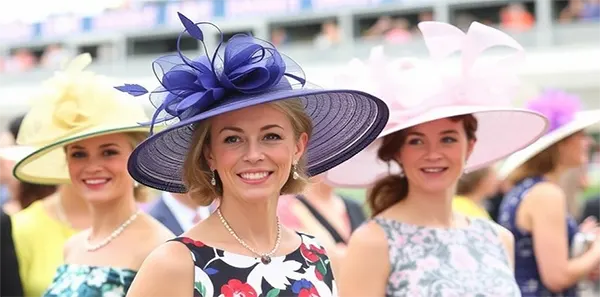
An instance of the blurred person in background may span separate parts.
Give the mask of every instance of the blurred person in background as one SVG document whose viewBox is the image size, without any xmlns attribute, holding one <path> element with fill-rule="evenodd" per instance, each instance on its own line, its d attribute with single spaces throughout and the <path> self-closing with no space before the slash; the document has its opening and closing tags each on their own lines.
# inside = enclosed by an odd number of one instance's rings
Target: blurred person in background
<svg viewBox="0 0 600 297">
<path fill-rule="evenodd" d="M 335 193 L 334 188 L 323 181 L 322 174 L 311 178 L 302 194 L 281 196 L 278 205 L 278 211 L 282 224 L 292 229 L 314 235 L 323 245 L 327 250 L 332 261 L 338 263 L 342 262 L 346 245 L 353 231 L 367 219 L 360 204 L 349 198 L 341 196 Z M 339 271 L 334 272 L 339 276 Z M 335 270 L 340 266 L 334 266 Z"/>
<path fill-rule="evenodd" d="M 187 194 L 162 192 L 161 196 L 148 207 L 148 214 L 152 216 L 166 227 L 176 236 L 180 235 L 202 220 L 207 219 L 216 208 L 216 202 L 211 204 L 210 206 L 200 206 Z"/>
<path fill-rule="evenodd" d="M 23 285 L 24 296 L 40 297 L 51 282 L 58 266 L 63 263 L 63 248 L 67 240 L 78 231 L 87 228 L 91 225 L 91 220 L 88 205 L 69 183 L 62 184 L 58 181 L 53 180 L 44 184 L 60 184 L 56 192 L 50 196 L 34 202 L 28 207 L 12 216 L 12 235 L 18 260 L 20 277 Z M 27 143 L 28 138 L 45 137 L 37 132 L 39 123 L 26 119 L 27 115 L 21 122 L 17 136 L 18 143 L 16 147 L 20 150 L 18 159 L 22 159 L 28 155 L 22 155 L 22 148 L 29 147 L 34 147 L 40 143 Z M 47 168 L 36 168 L 42 173 L 52 168 L 66 168 L 64 162 L 59 162 Z M 31 149 L 27 154 L 32 153 Z M 24 183 L 28 182 L 16 180 Z M 44 112 L 52 112 L 48 110 Z"/>
<path fill-rule="evenodd" d="M 31 297 L 40 296 L 51 282 L 58 266 L 63 263 L 63 248 L 68 239 L 79 231 L 89 227 L 91 223 L 90 213 L 87 205 L 83 199 L 76 193 L 71 185 L 60 185 L 55 194 L 33 203 L 28 208 L 21 211 L 12 216 L 12 233 L 16 252 L 18 259 L 20 276 L 23 284 L 24 296 Z"/>
<path fill-rule="evenodd" d="M 390 27 L 384 34 L 384 40 L 389 43 L 396 44 L 401 44 L 410 42 L 413 38 L 413 35 L 410 29 L 411 25 L 409 21 L 405 18 L 395 18 L 392 22 Z"/>
<path fill-rule="evenodd" d="M 341 43 L 342 33 L 341 35 L 340 29 L 336 22 L 331 20 L 323 21 L 321 28 L 321 32 L 315 37 L 313 41 L 313 45 L 318 49 L 325 49 L 330 48 L 337 45 Z"/>
<path fill-rule="evenodd" d="M 581 111 L 581 103 L 577 97 L 559 90 L 547 90 L 538 97 L 527 103 L 527 108 L 545 115 L 549 120 L 550 128 L 544 136 L 534 143 L 506 159 L 500 170 L 500 176 L 506 177 L 513 187 L 505 196 L 500 208 L 499 223 L 515 234 L 516 278 L 524 297 L 545 296 L 578 296 L 577 282 L 598 271 L 600 263 L 600 236 L 592 243 L 591 248 L 579 256 L 570 259 L 574 236 L 579 232 L 597 235 L 596 220 L 588 219 L 579 228 L 575 219 L 569 212 L 566 194 L 559 184 L 562 177 L 567 170 L 580 167 L 587 163 L 588 150 L 591 140 L 582 130 L 600 121 L 600 110 L 588 111 Z"/>
<path fill-rule="evenodd" d="M 12 176 L 12 171 L 15 163 L 19 161 L 29 153 L 31 152 L 31 149 L 26 147 L 12 145 L 0 148 L 0 171 L 3 176 L 1 181 L 6 184 L 8 200 L 2 206 L 4 212 L 10 215 L 28 207 L 34 202 L 41 199 L 49 196 L 56 191 L 56 186 L 52 185 L 41 185 L 25 182 L 21 182 Z M 10 137 L 14 140 L 16 140 L 24 115 L 13 119 L 9 124 Z"/>
<path fill-rule="evenodd" d="M 0 207 L 10 200 L 10 193 L 8 189 L 8 185 L 12 179 L 12 171 L 13 163 L 5 159 L 0 156 Z M 0 132 L 0 148 L 9 147 L 13 146 L 15 144 L 15 140 L 12 135 L 8 129 Z"/>
<path fill-rule="evenodd" d="M 511 101 L 516 91 L 514 82 L 524 49 L 507 34 L 478 23 L 473 23 L 466 34 L 454 26 L 440 22 L 421 22 L 419 26 L 433 62 L 396 72 L 397 66 L 381 53 L 372 59 L 369 68 L 350 68 L 362 74 L 346 83 L 353 85 L 379 90 L 390 109 L 390 118 L 386 127 L 374 144 L 348 161 L 326 172 L 325 177 L 331 184 L 342 187 L 370 187 L 367 200 L 374 218 L 360 227 L 351 236 L 338 281 L 340 296 L 521 296 L 513 272 L 513 236 L 509 231 L 486 219 L 467 217 L 454 211 L 452 205 L 459 177 L 467 170 L 486 166 L 514 152 L 540 137 L 546 128 L 546 119 L 541 115 L 511 107 Z M 497 60 L 481 57 L 482 52 L 496 46 L 511 47 L 512 53 Z M 468 61 L 453 75 L 442 70 L 452 60 L 456 51 L 460 52 L 462 61 Z M 479 74 L 491 72 L 503 75 L 485 79 Z"/>
<path fill-rule="evenodd" d="M 9 215 L 2 210 L 0 210 L 0 296 L 23 296 L 23 289 L 19 269 L 19 265 L 12 236 L 12 223 Z"/>
<path fill-rule="evenodd" d="M 70 58 L 70 54 L 62 45 L 58 44 L 51 44 L 46 47 L 40 61 L 41 66 L 48 69 L 57 69 L 62 63 L 66 61 Z"/>
<path fill-rule="evenodd" d="M 124 296 L 142 262 L 155 247 L 173 237 L 172 233 L 152 217 L 139 211 L 136 201 L 145 200 L 145 188 L 136 185 L 127 172 L 127 160 L 134 147 L 148 136 L 149 127 L 143 127 L 137 124 L 148 120 L 141 105 L 121 97 L 107 78 L 85 70 L 92 60 L 88 53 L 77 56 L 63 69 L 45 82 L 42 97 L 37 99 L 23 121 L 24 125 L 31 125 L 36 128 L 18 135 L 17 143 L 42 147 L 26 157 L 16 165 L 14 173 L 17 178 L 31 182 L 50 183 L 70 183 L 70 188 L 78 197 L 83 197 L 90 207 L 91 227 L 74 235 L 63 246 L 63 264 L 56 268 L 54 278 L 42 296 Z M 38 290 L 36 296 L 42 295 Z"/>
<path fill-rule="evenodd" d="M 457 196 L 455 196 L 452 202 L 452 206 L 455 211 L 469 217 L 475 217 L 477 218 L 492 219 L 484 206 L 485 200 L 489 198 L 498 191 L 498 181 L 494 167 L 489 166 L 472 172 L 467 173 L 460 177 L 457 187 Z"/>
<path fill-rule="evenodd" d="M 535 19 L 533 15 L 527 9 L 523 3 L 512 3 L 501 9 L 500 14 L 500 22 L 503 29 L 508 31 L 519 32 L 527 31 L 531 29 L 535 24 Z"/>
</svg>

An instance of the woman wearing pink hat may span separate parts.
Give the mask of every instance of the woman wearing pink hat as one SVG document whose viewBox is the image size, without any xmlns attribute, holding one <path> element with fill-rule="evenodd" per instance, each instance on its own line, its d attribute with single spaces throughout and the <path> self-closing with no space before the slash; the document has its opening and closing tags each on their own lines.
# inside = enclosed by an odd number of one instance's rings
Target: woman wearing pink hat
<svg viewBox="0 0 600 297">
<path fill-rule="evenodd" d="M 381 56 L 373 62 L 372 68 L 359 71 L 367 76 L 356 80 L 361 81 L 371 78 L 372 85 L 365 86 L 377 89 L 390 108 L 390 120 L 377 141 L 354 158 L 327 172 L 326 177 L 332 184 L 345 187 L 372 187 L 367 198 L 374 218 L 356 230 L 350 239 L 338 284 L 341 296 L 521 296 L 513 274 L 513 238 L 510 232 L 487 220 L 468 218 L 453 211 L 452 204 L 456 185 L 463 172 L 482 168 L 526 146 L 540 137 L 546 128 L 547 120 L 539 113 L 513 108 L 506 102 L 512 98 L 516 79 L 513 75 L 515 64 L 521 62 L 523 49 L 517 42 L 502 32 L 475 22 L 466 33 L 449 24 L 434 22 L 421 22 L 419 26 L 431 55 L 434 68 L 422 73 L 424 77 L 411 84 L 411 79 L 419 78 L 419 68 L 385 73 L 392 63 Z M 511 48 L 515 53 L 491 64 L 478 56 L 485 50 L 497 44 Z M 446 76 L 436 71 L 449 69 L 443 63 L 455 51 L 461 51 L 459 76 Z"/>
</svg>

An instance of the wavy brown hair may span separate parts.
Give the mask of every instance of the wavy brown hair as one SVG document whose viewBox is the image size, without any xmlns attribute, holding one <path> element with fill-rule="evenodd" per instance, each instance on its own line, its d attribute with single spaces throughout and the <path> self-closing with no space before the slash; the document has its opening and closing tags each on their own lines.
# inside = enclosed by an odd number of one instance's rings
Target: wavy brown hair
<svg viewBox="0 0 600 297">
<path fill-rule="evenodd" d="M 377 181 L 369 193 L 367 199 L 367 203 L 371 210 L 373 216 L 375 216 L 408 196 L 409 188 L 407 178 L 396 174 L 391 174 Z M 395 157 L 404 144 L 407 136 L 408 129 L 404 129 L 383 137 L 382 143 L 378 151 L 378 158 L 385 162 L 397 162 Z M 454 122 L 462 122 L 468 140 L 476 140 L 476 133 L 478 126 L 477 119 L 471 114 L 448 118 Z"/>
</svg>

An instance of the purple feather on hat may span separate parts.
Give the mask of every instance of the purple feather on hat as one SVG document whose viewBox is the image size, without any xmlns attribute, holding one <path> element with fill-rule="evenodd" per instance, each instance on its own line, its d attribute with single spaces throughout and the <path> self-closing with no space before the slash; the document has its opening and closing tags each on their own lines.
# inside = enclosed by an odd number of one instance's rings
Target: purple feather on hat
<svg viewBox="0 0 600 297">
<path fill-rule="evenodd" d="M 161 85 L 150 93 L 150 101 L 157 108 L 150 123 L 155 124 L 176 118 L 182 121 L 207 111 L 212 106 L 218 102 L 237 95 L 248 95 L 259 94 L 280 89 L 291 89 L 291 82 L 283 77 L 291 78 L 303 87 L 306 82 L 303 71 L 295 62 L 277 51 L 271 43 L 253 37 L 247 34 L 237 34 L 228 40 L 227 44 L 223 45 L 223 34 L 214 24 L 206 22 L 195 23 L 182 14 L 178 13 L 181 22 L 185 29 L 180 35 L 177 41 L 177 53 L 160 57 L 153 62 L 154 73 Z M 185 31 L 204 46 L 204 54 L 194 59 L 187 58 L 180 50 L 180 40 Z M 213 54 L 210 56 L 203 41 L 204 35 L 199 25 L 208 25 L 214 27 L 219 32 L 221 40 Z M 127 84 L 115 87 L 119 91 L 127 93 L 133 96 L 141 96 L 149 93 L 144 87 L 136 84 Z"/>
<path fill-rule="evenodd" d="M 576 96 L 560 90 L 550 89 L 545 91 L 537 98 L 532 100 L 527 104 L 527 108 L 540 113 L 547 117 L 549 122 L 549 127 L 548 132 L 553 131 L 566 124 L 574 120 L 576 113 L 582 110 L 582 108 L 580 99 Z"/>
</svg>

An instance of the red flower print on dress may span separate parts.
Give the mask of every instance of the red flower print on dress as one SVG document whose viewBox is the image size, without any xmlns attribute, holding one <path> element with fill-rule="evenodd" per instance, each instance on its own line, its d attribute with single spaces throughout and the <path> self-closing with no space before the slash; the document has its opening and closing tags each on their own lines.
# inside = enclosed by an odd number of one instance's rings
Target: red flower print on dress
<svg viewBox="0 0 600 297">
<path fill-rule="evenodd" d="M 312 245 L 309 247 L 304 244 L 303 243 L 300 247 L 301 253 L 305 259 L 310 263 L 308 264 L 315 267 L 315 275 L 318 280 L 323 280 L 328 271 L 326 264 L 323 259 L 327 259 L 325 249 Z"/>
<path fill-rule="evenodd" d="M 239 280 L 235 279 L 230 279 L 227 284 L 221 287 L 221 294 L 225 297 L 256 297 L 257 294 L 254 288 L 247 283 L 243 283 Z"/>
<path fill-rule="evenodd" d="M 300 248 L 301 252 L 301 253 L 305 259 L 311 263 L 314 263 L 319 261 L 321 256 L 325 255 L 326 254 L 324 249 L 318 247 L 313 245 L 310 246 L 310 248 L 308 247 L 303 243 Z"/>
<path fill-rule="evenodd" d="M 206 245 L 204 243 L 200 241 L 196 241 L 190 238 L 187 237 L 183 237 L 181 241 L 186 244 L 191 244 L 197 247 L 202 247 Z"/>
</svg>

